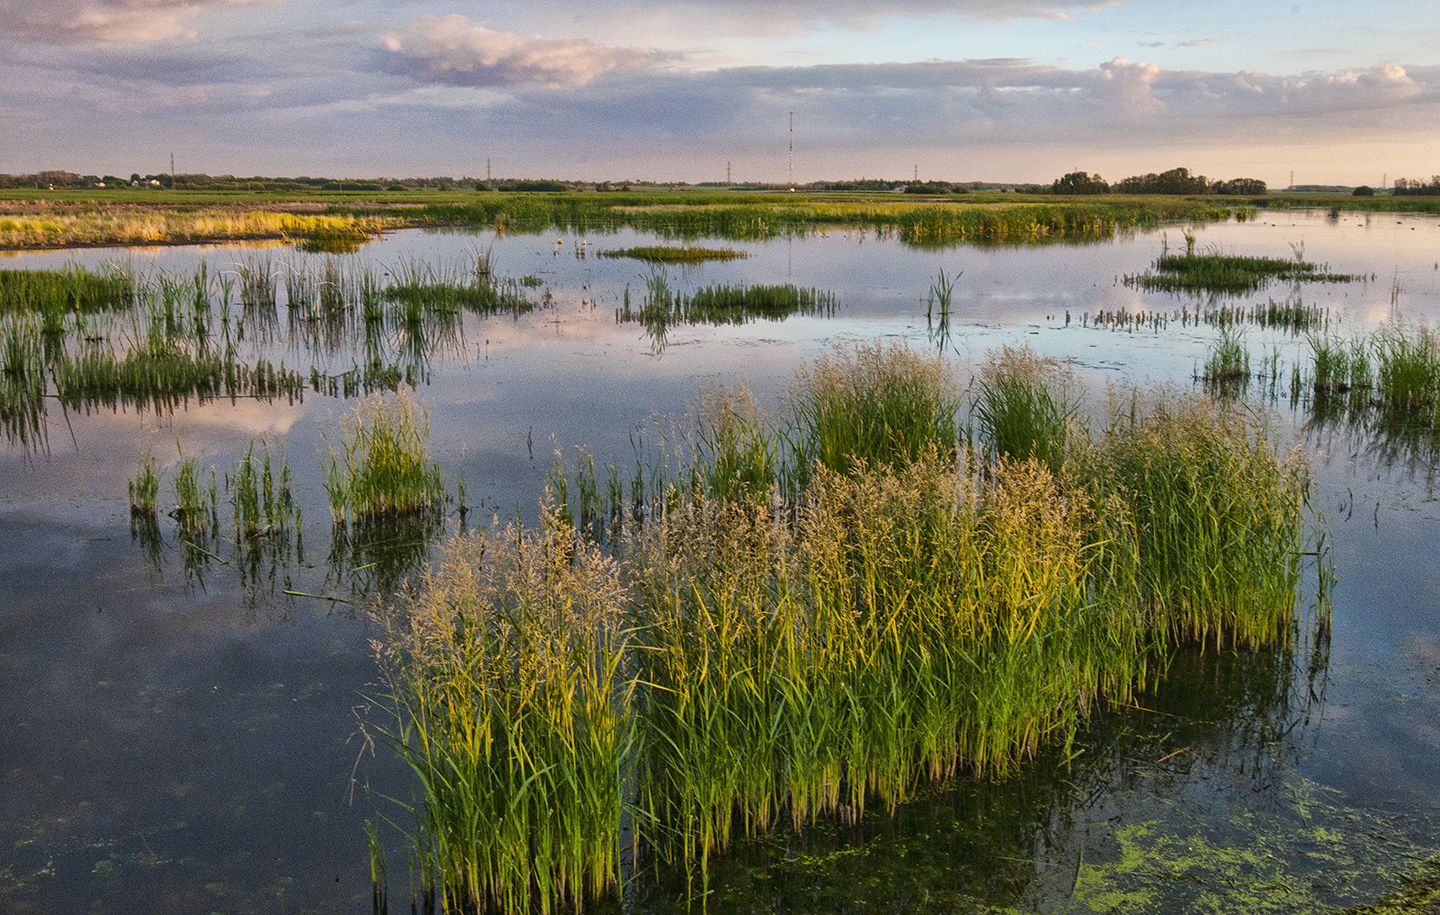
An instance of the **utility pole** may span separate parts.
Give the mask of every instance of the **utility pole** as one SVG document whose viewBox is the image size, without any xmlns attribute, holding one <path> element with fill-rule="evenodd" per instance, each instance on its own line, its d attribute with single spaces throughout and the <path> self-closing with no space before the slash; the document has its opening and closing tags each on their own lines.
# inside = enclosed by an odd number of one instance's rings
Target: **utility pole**
<svg viewBox="0 0 1440 915">
<path fill-rule="evenodd" d="M 915 183 L 918 183 L 918 163 L 914 167 L 914 177 L 913 179 Z"/>
<path fill-rule="evenodd" d="M 793 167 L 793 110 L 789 114 L 789 170 L 788 174 L 789 178 L 790 190 L 794 192 Z"/>
<path fill-rule="evenodd" d="M 731 174 L 731 162 L 727 159 L 727 175 L 726 182 L 727 186 L 732 183 Z"/>
<path fill-rule="evenodd" d="M 1290 182 L 1289 186 L 1292 190 L 1295 185 L 1295 172 L 1292 170 L 1290 173 Z"/>
<path fill-rule="evenodd" d="M 175 160 L 173 152 L 170 155 L 170 160 L 172 176 L 172 190 L 176 188 L 176 175 Z"/>
<path fill-rule="evenodd" d="M 486 181 L 488 185 L 491 180 L 491 161 L 489 157 L 487 157 Z"/>
</svg>

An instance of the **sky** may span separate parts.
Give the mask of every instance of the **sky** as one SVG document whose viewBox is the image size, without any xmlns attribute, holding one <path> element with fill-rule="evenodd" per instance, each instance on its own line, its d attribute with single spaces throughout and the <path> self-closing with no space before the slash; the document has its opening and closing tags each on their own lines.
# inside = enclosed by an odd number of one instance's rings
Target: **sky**
<svg viewBox="0 0 1440 915">
<path fill-rule="evenodd" d="M 1260 178 L 1276 189 L 1295 184 L 1374 185 L 1440 173 L 1440 5 L 1431 0 L 1093 0 L 802 0 L 781 4 L 760 0 L 496 0 L 486 3 L 395 0 L 0 0 L 0 173 L 21 174 L 47 169 L 126 176 L 170 171 L 213 174 L 374 178 L 433 176 L 602 180 L 796 182 L 862 178 L 1047 183 L 1070 171 L 1087 171 L 1110 180 L 1183 166 L 1213 179 Z"/>
</svg>

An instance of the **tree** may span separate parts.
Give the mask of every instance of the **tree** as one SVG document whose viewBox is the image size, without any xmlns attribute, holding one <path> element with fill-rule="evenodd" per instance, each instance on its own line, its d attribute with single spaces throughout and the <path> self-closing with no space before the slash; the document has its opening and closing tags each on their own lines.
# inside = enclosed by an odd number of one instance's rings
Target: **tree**
<svg viewBox="0 0 1440 915">
<path fill-rule="evenodd" d="M 1140 194 L 1191 195 L 1207 194 L 1211 192 L 1209 181 L 1203 176 L 1191 176 L 1186 168 L 1181 167 L 1158 174 L 1151 173 L 1143 176 L 1134 176 L 1124 179 L 1115 186 L 1114 190 L 1121 193 Z"/>
<path fill-rule="evenodd" d="M 1099 174 L 1092 176 L 1083 171 L 1079 171 L 1066 174 L 1053 182 L 1051 190 L 1052 194 L 1104 194 L 1110 192 L 1110 187 Z"/>
<path fill-rule="evenodd" d="M 1237 178 L 1230 181 L 1217 181 L 1213 186 L 1214 193 L 1219 194 L 1238 196 L 1264 196 L 1267 192 L 1267 185 L 1263 180 L 1252 178 Z"/>
</svg>

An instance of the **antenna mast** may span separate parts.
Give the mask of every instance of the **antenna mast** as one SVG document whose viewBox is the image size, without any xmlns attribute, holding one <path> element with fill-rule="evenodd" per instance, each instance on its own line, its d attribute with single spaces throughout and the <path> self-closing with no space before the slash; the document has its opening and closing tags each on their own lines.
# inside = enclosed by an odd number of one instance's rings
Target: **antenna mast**
<svg viewBox="0 0 1440 915">
<path fill-rule="evenodd" d="M 793 168 L 793 110 L 789 114 L 789 171 L 788 173 L 790 188 L 792 192 L 794 191 Z"/>
</svg>

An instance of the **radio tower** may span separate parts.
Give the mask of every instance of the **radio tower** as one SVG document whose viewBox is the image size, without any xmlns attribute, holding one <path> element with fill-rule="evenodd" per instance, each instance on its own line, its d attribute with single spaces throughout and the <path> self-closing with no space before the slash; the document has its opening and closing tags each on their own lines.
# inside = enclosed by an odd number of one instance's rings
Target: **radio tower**
<svg viewBox="0 0 1440 915">
<path fill-rule="evenodd" d="M 790 187 L 791 192 L 795 191 L 793 177 L 793 110 L 789 114 L 789 170 L 788 174 Z"/>
</svg>

